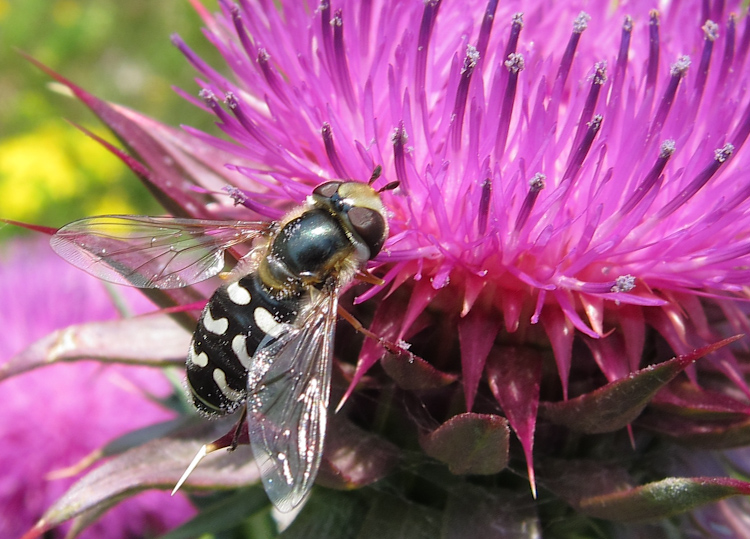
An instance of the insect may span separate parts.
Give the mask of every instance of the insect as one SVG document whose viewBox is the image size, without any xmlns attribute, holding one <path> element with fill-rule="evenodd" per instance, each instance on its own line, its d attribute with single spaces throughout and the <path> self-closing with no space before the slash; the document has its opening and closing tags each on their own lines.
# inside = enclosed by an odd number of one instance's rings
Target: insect
<svg viewBox="0 0 750 539">
<path fill-rule="evenodd" d="M 144 288 L 174 288 L 188 286 L 220 273 L 224 265 L 223 251 L 239 243 L 250 242 L 255 246 L 208 301 L 193 336 L 187 359 L 187 382 L 195 408 L 207 415 L 225 415 L 244 408 L 252 452 L 260 468 L 263 485 L 272 502 L 282 511 L 290 511 L 306 497 L 317 475 L 324 443 L 331 378 L 332 353 L 339 294 L 380 251 L 390 232 L 381 192 L 397 187 L 396 181 L 377 191 L 371 186 L 381 173 L 378 166 L 367 184 L 354 181 L 329 181 L 316 187 L 304 205 L 294 209 L 278 222 L 211 221 L 164 217 L 104 216 L 81 219 L 60 228 L 50 241 L 54 250 L 72 264 L 106 281 Z"/>
</svg>

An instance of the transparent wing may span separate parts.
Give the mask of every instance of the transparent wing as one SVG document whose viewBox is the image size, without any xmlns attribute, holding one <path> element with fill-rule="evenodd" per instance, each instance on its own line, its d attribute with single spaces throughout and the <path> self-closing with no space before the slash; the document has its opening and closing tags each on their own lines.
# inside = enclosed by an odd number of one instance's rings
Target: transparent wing
<svg viewBox="0 0 750 539">
<path fill-rule="evenodd" d="M 81 219 L 66 225 L 57 231 L 50 240 L 52 248 L 67 261 L 89 273 L 108 282 L 144 288 L 180 288 L 209 278 L 220 272 L 224 265 L 224 251 L 233 245 L 250 240 L 270 230 L 273 224 L 262 222 L 216 221 L 163 217 L 109 215 Z"/>
<path fill-rule="evenodd" d="M 279 510 L 287 512 L 299 505 L 311 488 L 317 475 L 324 444 L 331 379 L 332 349 L 337 311 L 337 292 L 322 293 L 297 328 L 287 324 L 283 333 L 268 345 L 262 347 L 255 355 L 248 383 L 248 422 L 251 445 L 254 456 L 259 466 L 264 487 L 270 499 Z"/>
</svg>

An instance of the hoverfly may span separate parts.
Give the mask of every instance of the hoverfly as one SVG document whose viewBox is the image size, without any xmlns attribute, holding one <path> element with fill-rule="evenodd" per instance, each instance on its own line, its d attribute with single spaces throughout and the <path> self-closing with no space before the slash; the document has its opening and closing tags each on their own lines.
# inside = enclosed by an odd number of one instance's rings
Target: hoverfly
<svg viewBox="0 0 750 539">
<path fill-rule="evenodd" d="M 396 181 L 377 191 L 371 186 L 381 173 L 378 166 L 367 184 L 354 181 L 329 181 L 316 187 L 305 203 L 277 222 L 212 221 L 175 218 L 115 215 L 84 218 L 62 227 L 51 239 L 52 248 L 70 263 L 106 281 L 144 288 L 174 288 L 187 286 L 219 274 L 224 265 L 223 251 L 244 241 L 256 244 L 223 285 L 210 298 L 195 330 L 187 358 L 187 384 L 195 407 L 206 416 L 226 415 L 244 406 L 252 451 L 260 469 L 263 486 L 275 507 L 289 512 L 305 498 L 316 478 L 323 449 L 331 380 L 332 352 L 339 293 L 380 251 L 389 234 L 387 215 L 379 193 L 397 187 Z M 200 459 L 196 457 L 179 485 Z"/>
</svg>

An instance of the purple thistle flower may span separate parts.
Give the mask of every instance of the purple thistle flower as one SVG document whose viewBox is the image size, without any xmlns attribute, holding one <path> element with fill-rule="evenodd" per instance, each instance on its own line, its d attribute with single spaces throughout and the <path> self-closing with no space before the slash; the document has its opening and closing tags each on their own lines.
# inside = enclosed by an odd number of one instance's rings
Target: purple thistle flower
<svg viewBox="0 0 750 539">
<path fill-rule="evenodd" d="M 224 77 L 193 54 L 177 36 L 173 40 L 202 75 L 200 97 L 233 143 L 188 129 L 191 135 L 230 154 L 230 182 L 249 193 L 253 211 L 275 217 L 278 199 L 300 200 L 322 178 L 366 178 L 376 163 L 383 164 L 387 179 L 398 179 L 401 190 L 386 199 L 392 215 L 392 236 L 378 262 L 384 268 L 386 284 L 358 295 L 357 304 L 388 290 L 372 323 L 389 338 L 411 340 L 431 322 L 416 322 L 435 306 L 457 326 L 466 408 L 472 410 L 492 344 L 547 341 L 554 352 L 563 398 L 569 397 L 575 338 L 586 342 L 606 379 L 613 382 L 639 367 L 650 332 L 656 332 L 679 355 L 711 342 L 720 336 L 704 322 L 699 298 L 724 309 L 736 331 L 748 326 L 732 298 L 746 297 L 748 242 L 748 194 L 743 147 L 750 125 L 742 83 L 748 42 L 738 36 L 737 18 L 717 3 L 708 14 L 689 3 L 673 3 L 665 14 L 649 11 L 645 3 L 625 2 L 612 14 L 606 3 L 553 5 L 547 2 L 478 2 L 457 7 L 434 1 L 408 4 L 327 2 L 304 9 L 222 3 L 222 13 L 206 20 L 211 40 L 227 61 L 233 77 Z M 735 357 L 727 349 L 718 353 L 713 365 L 750 395 Z M 381 357 L 376 343 L 367 342 L 360 357 L 354 383 Z M 520 435 L 530 457 L 533 429 Z M 402 306 L 395 318 L 389 301 Z"/>
<path fill-rule="evenodd" d="M 139 392 L 162 396 L 169 392 L 169 384 L 151 369 L 100 365 L 88 362 L 54 366 L 5 381 L 2 386 L 3 413 L 0 417 L 0 436 L 3 441 L 0 463 L 3 472 L 0 478 L 0 537 L 19 537 L 33 526 L 49 506 L 67 490 L 74 477 L 50 478 L 61 470 L 77 464 L 94 450 L 130 431 L 174 416 Z M 51 331 L 84 321 L 110 319 L 117 315 L 112 302 L 101 283 L 66 264 L 41 243 L 16 241 L 5 247 L 0 268 L 0 324 L 4 329 L 0 347 L 0 366 L 30 343 Z M 164 493 L 151 492 L 133 499 L 107 513 L 101 520 L 83 533 L 81 538 L 155 536 L 189 518 L 195 511 L 184 498 L 171 499 Z M 128 291 L 123 298 L 129 307 L 142 311 L 149 307 L 139 294 Z"/>
<path fill-rule="evenodd" d="M 409 344 L 410 359 L 388 354 L 372 339 L 357 348 L 342 326 L 336 353 L 348 386 L 338 390 L 348 400 L 340 424 L 329 429 L 320 482 L 336 486 L 362 486 L 383 478 L 393 469 L 393 453 L 421 450 L 456 474 L 498 474 L 496 483 L 435 481 L 445 494 L 443 534 L 452 530 L 517 529 L 551 522 L 507 492 L 516 487 L 506 469 L 523 474 L 523 459 L 535 495 L 537 472 L 546 498 L 562 500 L 580 514 L 607 520 L 636 521 L 670 517 L 709 502 L 750 491 L 747 483 L 716 477 L 682 477 L 701 466 L 660 465 L 678 444 L 717 449 L 746 446 L 750 417 L 746 351 L 720 339 L 749 330 L 746 306 L 750 243 L 750 180 L 745 142 L 750 130 L 750 102 L 746 93 L 750 24 L 721 2 L 673 2 L 659 13 L 647 2 L 495 2 L 327 2 L 305 5 L 243 0 L 237 5 L 222 1 L 215 17 L 194 1 L 207 26 L 206 35 L 226 60 L 229 76 L 208 65 L 177 36 L 172 39 L 200 74 L 198 98 L 184 96 L 215 117 L 224 137 L 185 127 L 183 133 L 97 99 L 70 85 L 130 146 L 141 161 L 120 154 L 174 214 L 203 218 L 276 219 L 308 196 L 314 186 L 334 177 L 366 180 L 380 163 L 386 182 L 397 180 L 400 188 L 382 195 L 390 214 L 390 238 L 371 268 L 385 284 L 354 288 L 342 300 L 377 336 Z M 423 498 L 403 499 L 428 515 Z M 521 453 L 508 441 L 511 428 L 521 442 Z M 305 511 L 322 510 L 313 497 Z M 503 520 L 485 523 L 486 513 Z"/>
</svg>

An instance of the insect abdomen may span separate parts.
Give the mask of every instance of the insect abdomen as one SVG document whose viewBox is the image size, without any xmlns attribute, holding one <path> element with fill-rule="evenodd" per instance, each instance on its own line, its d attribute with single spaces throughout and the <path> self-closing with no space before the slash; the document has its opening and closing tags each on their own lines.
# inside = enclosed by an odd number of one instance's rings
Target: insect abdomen
<svg viewBox="0 0 750 539">
<path fill-rule="evenodd" d="M 187 362 L 187 379 L 194 404 L 199 411 L 211 415 L 231 413 L 245 401 L 247 390 L 248 369 L 256 349 L 266 336 L 274 337 L 284 323 L 292 323 L 297 315 L 302 298 L 295 297 L 278 300 L 270 296 L 261 284 L 257 274 L 250 274 L 236 282 L 219 288 L 210 299 L 195 330 Z"/>
</svg>

